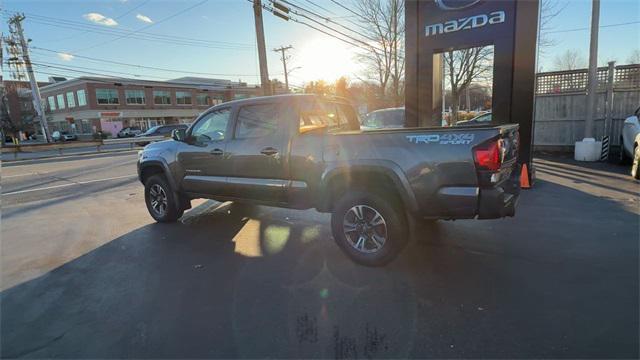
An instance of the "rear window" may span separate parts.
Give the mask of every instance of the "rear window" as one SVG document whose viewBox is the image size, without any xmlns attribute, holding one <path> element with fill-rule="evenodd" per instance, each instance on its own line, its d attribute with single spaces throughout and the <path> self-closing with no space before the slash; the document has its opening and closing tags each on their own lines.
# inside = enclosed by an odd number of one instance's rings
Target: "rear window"
<svg viewBox="0 0 640 360">
<path fill-rule="evenodd" d="M 313 100 L 315 101 L 303 103 L 300 114 L 299 127 L 299 133 L 305 133 L 313 130 L 326 128 L 329 133 L 335 133 L 343 131 L 359 130 L 359 121 L 356 113 L 350 105 L 334 102 Z"/>
</svg>

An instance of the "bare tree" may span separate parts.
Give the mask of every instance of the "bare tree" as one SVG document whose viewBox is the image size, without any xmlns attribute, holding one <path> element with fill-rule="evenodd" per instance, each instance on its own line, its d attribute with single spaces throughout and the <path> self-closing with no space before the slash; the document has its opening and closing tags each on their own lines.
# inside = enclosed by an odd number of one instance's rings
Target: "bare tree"
<svg viewBox="0 0 640 360">
<path fill-rule="evenodd" d="M 640 49 L 636 49 L 632 50 L 628 58 L 627 59 L 627 63 L 630 64 L 640 64 Z"/>
<path fill-rule="evenodd" d="M 559 0 L 542 0 L 540 4 L 540 17 L 538 45 L 539 52 L 543 57 L 549 48 L 557 45 L 557 41 L 548 35 L 553 28 L 551 25 L 554 19 L 561 14 L 568 4 L 569 3 L 560 4 Z"/>
<path fill-rule="evenodd" d="M 584 68 L 586 67 L 586 61 L 584 57 L 577 50 L 573 49 L 569 49 L 563 53 L 555 56 L 554 63 L 555 70 L 574 70 Z"/>
<path fill-rule="evenodd" d="M 370 50 L 359 54 L 360 60 L 367 64 L 365 74 L 368 80 L 372 80 L 378 83 L 381 100 L 385 98 L 389 90 L 393 105 L 398 106 L 403 102 L 403 81 L 405 64 L 403 55 L 404 41 L 404 0 L 354 0 L 356 10 L 359 15 L 357 19 L 363 31 L 362 35 L 370 46 Z"/>
<path fill-rule="evenodd" d="M 449 125 L 455 124 L 458 120 L 458 114 L 460 99 L 460 95 L 470 86 L 472 82 L 487 80 L 492 76 L 493 64 L 493 46 L 480 47 L 447 51 L 442 54 L 445 68 L 445 77 L 450 86 L 451 96 L 452 115 L 449 119 Z"/>
</svg>

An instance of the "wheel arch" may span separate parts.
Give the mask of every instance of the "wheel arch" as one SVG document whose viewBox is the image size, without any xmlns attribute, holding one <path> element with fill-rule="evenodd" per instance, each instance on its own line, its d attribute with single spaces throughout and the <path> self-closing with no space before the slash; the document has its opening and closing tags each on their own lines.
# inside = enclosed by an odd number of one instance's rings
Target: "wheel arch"
<svg viewBox="0 0 640 360">
<path fill-rule="evenodd" d="M 321 180 L 321 186 L 322 190 L 319 193 L 320 198 L 318 210 L 323 211 L 331 211 L 338 197 L 347 189 L 361 187 L 365 190 L 373 185 L 388 185 L 393 189 L 394 193 L 402 203 L 405 208 L 412 212 L 416 212 L 418 209 L 417 201 L 406 177 L 399 167 L 394 163 L 386 163 L 382 164 L 365 161 L 353 163 L 343 164 L 333 167 L 328 168 L 322 175 Z"/>
<path fill-rule="evenodd" d="M 175 179 L 170 175 L 171 173 L 166 163 L 160 160 L 154 160 L 148 160 L 140 164 L 140 169 L 139 180 L 144 184 L 148 178 L 154 175 L 158 174 L 162 174 L 165 178 L 174 191 L 177 189 L 176 186 Z"/>
</svg>

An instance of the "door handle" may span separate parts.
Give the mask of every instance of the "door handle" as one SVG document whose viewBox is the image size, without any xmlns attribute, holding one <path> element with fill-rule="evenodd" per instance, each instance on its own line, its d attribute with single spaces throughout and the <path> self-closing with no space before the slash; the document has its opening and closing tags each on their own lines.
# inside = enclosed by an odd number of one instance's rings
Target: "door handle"
<svg viewBox="0 0 640 360">
<path fill-rule="evenodd" d="M 269 147 L 265 148 L 260 151 L 262 155 L 263 154 L 268 156 L 272 156 L 278 154 L 278 150 L 272 147 Z"/>
<path fill-rule="evenodd" d="M 212 150 L 211 149 L 210 154 L 218 156 L 220 156 L 224 154 L 224 151 L 222 149 L 216 148 Z"/>
</svg>

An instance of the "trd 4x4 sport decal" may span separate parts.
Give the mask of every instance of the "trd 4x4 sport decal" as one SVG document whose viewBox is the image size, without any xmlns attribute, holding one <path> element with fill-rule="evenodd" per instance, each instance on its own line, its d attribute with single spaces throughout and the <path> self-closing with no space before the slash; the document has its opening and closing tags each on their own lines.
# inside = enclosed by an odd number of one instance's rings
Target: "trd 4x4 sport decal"
<svg viewBox="0 0 640 360">
<path fill-rule="evenodd" d="M 474 139 L 474 134 L 470 133 L 454 133 L 450 134 L 439 134 L 417 135 L 407 135 L 406 137 L 410 143 L 421 144 L 430 144 L 453 145 L 467 145 L 471 143 Z"/>
</svg>

